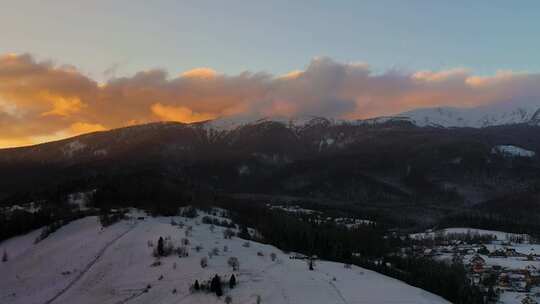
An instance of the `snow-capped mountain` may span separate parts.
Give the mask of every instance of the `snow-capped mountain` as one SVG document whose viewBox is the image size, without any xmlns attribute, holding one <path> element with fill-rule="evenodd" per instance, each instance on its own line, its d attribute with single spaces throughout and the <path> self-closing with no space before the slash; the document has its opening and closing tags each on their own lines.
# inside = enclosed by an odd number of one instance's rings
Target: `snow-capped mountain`
<svg viewBox="0 0 540 304">
<path fill-rule="evenodd" d="M 522 123 L 537 125 L 540 123 L 540 102 L 534 103 L 524 103 L 518 104 L 508 103 L 491 105 L 469 108 L 443 107 L 429 108 L 421 108 L 405 112 L 397 116 L 408 119 L 415 124 L 420 126 L 457 127 L 467 127 L 478 128 L 501 125 L 506 125 Z"/>
<path fill-rule="evenodd" d="M 468 108 L 464 107 L 444 107 L 422 108 L 415 109 L 392 116 L 384 116 L 358 120 L 349 120 L 333 119 L 318 117 L 296 117 L 292 118 L 280 117 L 269 117 L 257 119 L 244 117 L 235 117 L 221 118 L 201 123 L 207 128 L 222 131 L 230 131 L 247 125 L 251 125 L 263 122 L 277 122 L 295 128 L 301 128 L 315 124 L 336 125 L 375 125 L 391 123 L 407 123 L 422 127 L 426 126 L 439 127 L 455 127 L 478 128 L 503 125 L 520 124 L 540 125 L 540 101 L 535 102 L 508 102 Z"/>
</svg>

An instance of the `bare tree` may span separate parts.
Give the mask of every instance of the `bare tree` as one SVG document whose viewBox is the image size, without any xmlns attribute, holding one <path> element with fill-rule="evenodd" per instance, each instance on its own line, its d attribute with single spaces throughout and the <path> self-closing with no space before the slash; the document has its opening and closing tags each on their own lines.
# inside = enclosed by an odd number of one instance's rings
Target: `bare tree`
<svg viewBox="0 0 540 304">
<path fill-rule="evenodd" d="M 228 228 L 224 230 L 223 231 L 223 237 L 226 239 L 231 239 L 235 234 L 233 230 L 229 228 Z"/>
<path fill-rule="evenodd" d="M 312 257 L 311 256 L 308 260 L 308 267 L 310 271 L 313 271 L 315 266 L 315 259 Z"/>
<path fill-rule="evenodd" d="M 227 264 L 233 268 L 233 271 L 238 271 L 239 267 L 239 261 L 237 257 L 230 257 L 228 260 Z"/>
</svg>

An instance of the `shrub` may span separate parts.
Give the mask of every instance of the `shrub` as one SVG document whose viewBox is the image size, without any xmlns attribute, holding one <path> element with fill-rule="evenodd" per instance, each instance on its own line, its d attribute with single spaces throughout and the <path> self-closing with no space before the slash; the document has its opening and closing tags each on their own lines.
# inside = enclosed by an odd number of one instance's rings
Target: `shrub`
<svg viewBox="0 0 540 304">
<path fill-rule="evenodd" d="M 202 268 L 206 268 L 208 265 L 208 259 L 206 257 L 202 257 L 200 261 L 200 265 Z"/>
<path fill-rule="evenodd" d="M 184 230 L 185 237 L 187 237 L 191 236 L 191 234 L 193 227 L 191 226 L 187 226 L 185 232 Z"/>
<path fill-rule="evenodd" d="M 38 243 L 43 240 L 63 226 L 69 223 L 71 221 L 67 220 L 60 220 L 54 222 L 43 228 L 39 236 L 35 239 L 34 243 Z"/>
<path fill-rule="evenodd" d="M 198 214 L 197 210 L 193 207 L 189 206 L 190 207 L 183 208 L 180 213 L 181 216 L 184 217 L 190 218 L 194 218 L 198 216 Z"/>
<path fill-rule="evenodd" d="M 123 219 L 125 219 L 125 214 L 123 211 L 117 212 L 113 212 L 111 213 L 105 210 L 100 211 L 102 212 L 99 217 L 100 225 L 101 223 L 102 227 L 106 227 L 111 225 Z"/>
<path fill-rule="evenodd" d="M 183 257 L 187 257 L 189 256 L 189 252 L 187 248 L 188 247 L 183 246 L 179 246 L 181 247 L 176 248 L 176 252 L 178 256 L 182 258 Z"/>
<path fill-rule="evenodd" d="M 276 253 L 273 253 L 273 251 L 270 255 L 272 261 L 275 261 L 277 257 Z"/>
<path fill-rule="evenodd" d="M 224 239 L 232 239 L 232 238 L 235 234 L 233 230 L 229 228 L 228 228 L 224 230 L 223 231 L 223 235 Z"/>
</svg>

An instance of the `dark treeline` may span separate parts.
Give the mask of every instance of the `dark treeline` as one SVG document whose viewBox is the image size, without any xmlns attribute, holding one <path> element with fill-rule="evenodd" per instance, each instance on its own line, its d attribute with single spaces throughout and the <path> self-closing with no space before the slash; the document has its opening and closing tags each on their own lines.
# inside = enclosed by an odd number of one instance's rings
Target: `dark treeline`
<svg viewBox="0 0 540 304">
<path fill-rule="evenodd" d="M 476 287 L 470 285 L 466 276 L 466 270 L 463 264 L 459 263 L 455 263 L 449 264 L 441 261 L 437 261 L 427 258 L 409 257 L 391 256 L 386 257 L 381 261 L 374 262 L 364 258 L 353 258 L 353 263 L 362 267 L 373 270 L 378 272 L 400 280 L 409 284 L 439 295 L 455 304 L 465 304 L 484 303 L 484 294 Z"/>
<path fill-rule="evenodd" d="M 36 229 L 43 227 L 42 238 L 46 237 L 47 232 L 51 232 L 72 221 L 95 213 L 88 211 L 82 212 L 77 210 L 73 210 L 70 206 L 64 203 L 54 203 L 44 202 L 39 205 L 40 209 L 36 212 L 30 212 L 22 210 L 16 210 L 4 214 L 0 213 L 0 241 L 19 235 L 24 234 Z"/>
<path fill-rule="evenodd" d="M 324 223 L 318 223 L 310 215 L 291 215 L 281 211 L 270 210 L 265 206 L 256 202 L 248 202 L 225 198 L 220 198 L 216 201 L 218 206 L 229 210 L 234 222 L 243 226 L 253 227 L 264 236 L 264 241 L 286 251 L 295 251 L 317 256 L 327 259 L 351 260 L 352 253 L 360 253 L 367 256 L 380 256 L 389 251 L 383 236 L 383 231 L 375 226 L 362 226 L 357 229 L 348 229 L 330 222 Z"/>
</svg>

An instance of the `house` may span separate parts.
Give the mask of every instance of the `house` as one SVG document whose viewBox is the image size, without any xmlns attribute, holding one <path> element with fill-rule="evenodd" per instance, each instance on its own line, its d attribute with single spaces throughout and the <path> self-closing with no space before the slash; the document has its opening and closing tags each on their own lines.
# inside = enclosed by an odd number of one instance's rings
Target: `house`
<svg viewBox="0 0 540 304">
<path fill-rule="evenodd" d="M 505 248 L 505 253 L 507 257 L 514 257 L 521 256 L 523 255 L 519 253 L 514 249 L 516 248 Z"/>
<path fill-rule="evenodd" d="M 526 268 L 526 279 L 529 286 L 536 285 L 540 285 L 540 270 L 536 268 L 536 267 L 532 265 L 528 265 Z"/>
<path fill-rule="evenodd" d="M 499 287 L 503 288 L 507 288 L 510 287 L 510 279 L 507 273 L 502 273 L 499 275 L 498 282 Z"/>
<path fill-rule="evenodd" d="M 526 297 L 522 299 L 521 303 L 524 304 L 538 304 L 538 302 L 529 295 L 526 296 Z"/>
<path fill-rule="evenodd" d="M 481 245 L 480 248 L 478 248 L 476 252 L 478 253 L 478 254 L 489 255 L 490 252 L 489 251 L 485 245 Z"/>
<path fill-rule="evenodd" d="M 498 265 L 492 265 L 492 270 L 498 272 L 500 272 L 502 270 L 502 266 Z"/>
<path fill-rule="evenodd" d="M 528 285 L 526 279 L 526 275 L 520 271 L 521 272 L 510 272 L 508 275 L 510 281 L 510 285 L 513 289 L 514 290 L 520 292 L 526 292 L 528 289 Z"/>
<path fill-rule="evenodd" d="M 471 258 L 470 263 L 472 267 L 472 270 L 477 273 L 485 271 L 484 270 L 484 269 L 486 262 L 480 255 L 477 254 Z"/>
<path fill-rule="evenodd" d="M 472 285 L 474 285 L 478 286 L 480 284 L 481 280 L 480 275 L 476 274 L 474 274 L 470 277 L 470 281 Z"/>
<path fill-rule="evenodd" d="M 501 249 L 496 249 L 488 254 L 489 257 L 498 258 L 506 258 L 507 256 L 506 251 L 505 251 Z"/>
</svg>

